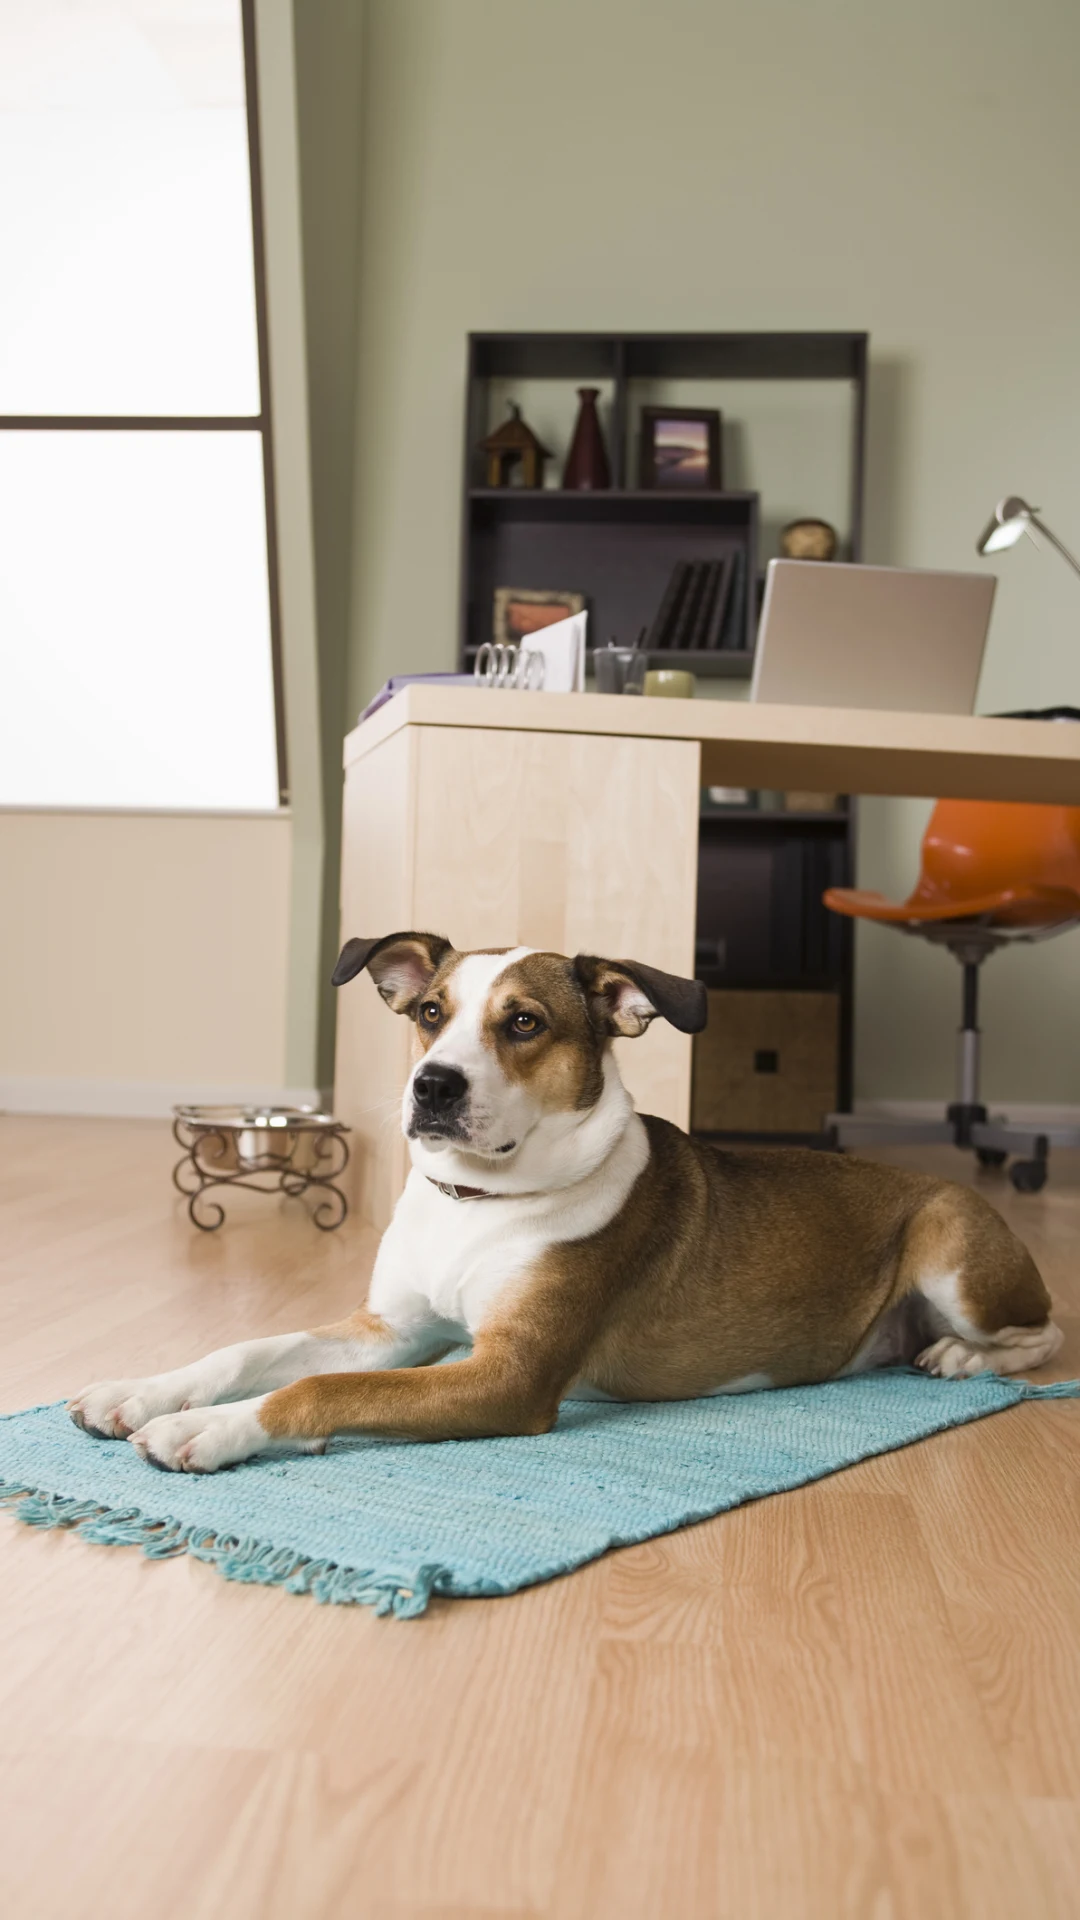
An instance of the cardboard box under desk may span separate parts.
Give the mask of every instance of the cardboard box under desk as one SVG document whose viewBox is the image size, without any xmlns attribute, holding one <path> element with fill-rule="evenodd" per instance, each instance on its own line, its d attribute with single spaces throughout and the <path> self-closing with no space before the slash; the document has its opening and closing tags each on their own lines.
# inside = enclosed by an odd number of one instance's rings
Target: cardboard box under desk
<svg viewBox="0 0 1080 1920">
<path fill-rule="evenodd" d="M 692 1107 L 692 1129 L 703 1132 L 796 1133 L 820 1132 L 825 1115 L 836 1107 L 838 1075 L 839 995 L 830 992 L 721 990 L 708 992 L 708 1026 L 694 1040 Z"/>
</svg>

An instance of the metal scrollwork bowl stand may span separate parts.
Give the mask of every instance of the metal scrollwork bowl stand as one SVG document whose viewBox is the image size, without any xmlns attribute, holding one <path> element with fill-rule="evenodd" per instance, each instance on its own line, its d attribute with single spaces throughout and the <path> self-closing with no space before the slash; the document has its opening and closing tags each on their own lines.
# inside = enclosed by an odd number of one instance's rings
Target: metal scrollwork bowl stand
<svg viewBox="0 0 1080 1920">
<path fill-rule="evenodd" d="M 238 1188 L 297 1199 L 312 1191 L 319 1198 L 311 1216 L 317 1228 L 329 1232 L 340 1226 L 347 1215 L 347 1200 L 337 1183 L 349 1160 L 345 1124 L 315 1109 L 279 1107 L 200 1107 L 187 1105 L 174 1107 L 173 1133 L 184 1154 L 173 1170 L 173 1183 L 187 1199 L 189 1219 L 202 1231 L 212 1232 L 223 1224 L 226 1212 L 215 1195 L 222 1188 Z"/>
</svg>

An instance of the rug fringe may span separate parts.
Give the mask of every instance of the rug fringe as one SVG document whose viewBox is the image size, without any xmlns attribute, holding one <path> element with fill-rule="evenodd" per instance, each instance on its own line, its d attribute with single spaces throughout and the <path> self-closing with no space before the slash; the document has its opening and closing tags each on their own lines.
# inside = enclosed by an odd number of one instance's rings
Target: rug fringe
<svg viewBox="0 0 1080 1920">
<path fill-rule="evenodd" d="M 320 1603 L 369 1606 L 380 1616 L 391 1614 L 402 1620 L 424 1614 L 433 1594 L 452 1591 L 452 1570 L 437 1564 L 423 1566 L 406 1586 L 399 1577 L 316 1559 L 254 1539 L 208 1532 L 196 1526 L 149 1518 L 137 1508 L 107 1509 L 93 1501 L 68 1498 L 39 1489 L 0 1481 L 0 1506 L 10 1507 L 16 1518 L 31 1527 L 72 1529 L 90 1544 L 138 1546 L 148 1558 L 162 1559 L 186 1554 L 212 1565 L 224 1578 L 241 1583 L 280 1586 L 295 1594 L 309 1594 Z"/>
<path fill-rule="evenodd" d="M 1022 1380 L 1013 1382 L 1019 1388 L 1022 1399 L 1055 1399 L 1080 1398 L 1080 1379 L 1044 1384 L 1032 1383 Z"/>
</svg>

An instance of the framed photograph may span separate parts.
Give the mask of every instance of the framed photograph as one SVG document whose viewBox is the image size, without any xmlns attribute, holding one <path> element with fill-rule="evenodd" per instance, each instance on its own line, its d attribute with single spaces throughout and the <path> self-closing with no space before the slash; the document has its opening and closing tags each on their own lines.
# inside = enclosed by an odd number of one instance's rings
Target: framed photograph
<svg viewBox="0 0 1080 1920">
<path fill-rule="evenodd" d="M 721 417 L 719 410 L 656 406 L 641 408 L 640 487 L 645 490 L 721 490 L 722 484 L 720 427 Z"/>
<path fill-rule="evenodd" d="M 538 590 L 502 587 L 495 589 L 492 639 L 499 644 L 517 643 L 544 628 L 585 610 L 587 598 L 579 592 L 555 590 Z"/>
</svg>

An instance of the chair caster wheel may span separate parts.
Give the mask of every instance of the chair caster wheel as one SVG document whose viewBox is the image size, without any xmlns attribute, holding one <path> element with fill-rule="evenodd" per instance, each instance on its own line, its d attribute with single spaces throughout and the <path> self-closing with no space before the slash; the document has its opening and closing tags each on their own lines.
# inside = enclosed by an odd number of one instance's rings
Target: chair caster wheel
<svg viewBox="0 0 1080 1920">
<path fill-rule="evenodd" d="M 1014 1189 L 1020 1192 L 1034 1193 L 1040 1191 L 1046 1183 L 1048 1170 L 1045 1161 L 1032 1160 L 1030 1161 L 1016 1161 L 1009 1170 L 1009 1177 Z"/>
<path fill-rule="evenodd" d="M 1004 1166 L 1008 1156 L 1005 1150 L 986 1148 L 976 1148 L 976 1158 L 980 1166 L 987 1168 L 999 1168 Z"/>
</svg>

